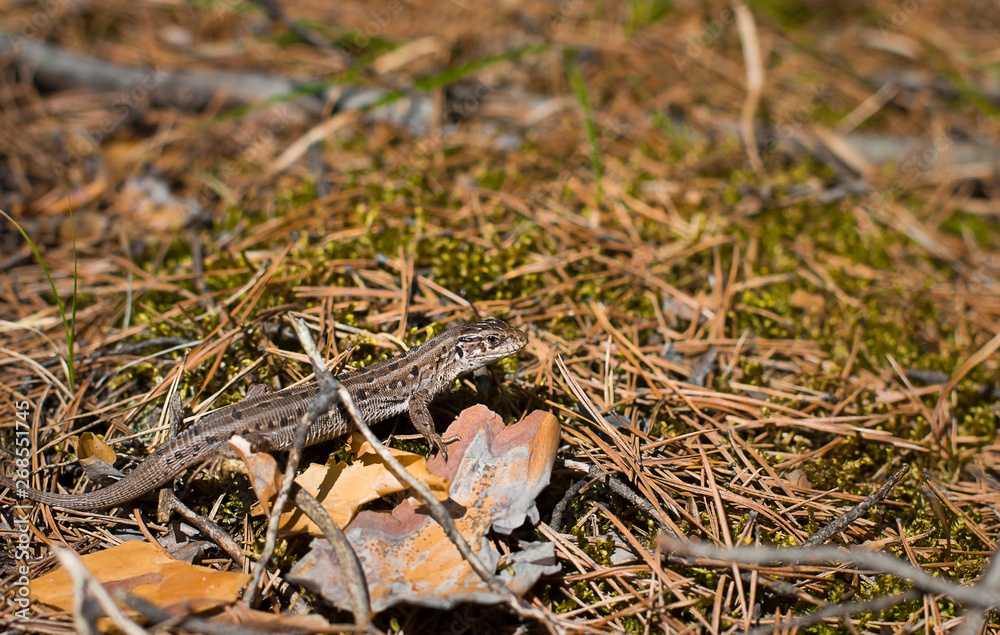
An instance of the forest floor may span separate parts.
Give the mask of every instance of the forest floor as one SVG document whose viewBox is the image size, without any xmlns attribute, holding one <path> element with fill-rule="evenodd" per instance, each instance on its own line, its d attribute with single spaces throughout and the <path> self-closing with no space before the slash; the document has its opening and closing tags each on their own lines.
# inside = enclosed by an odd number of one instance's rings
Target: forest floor
<svg viewBox="0 0 1000 635">
<path fill-rule="evenodd" d="M 483 402 L 510 422 L 542 409 L 556 415 L 562 435 L 550 484 L 537 499 L 540 521 L 493 540 L 501 552 L 519 540 L 552 543 L 557 566 L 526 591 L 522 602 L 549 617 L 527 617 L 506 604 L 436 609 L 401 603 L 374 616 L 374 627 L 387 632 L 745 632 L 969 632 L 999 628 L 1000 535 L 1000 192 L 1000 9 L 994 3 L 636 2 L 337 2 L 130 2 L 26 4 L 0 0 L 0 209 L 11 216 L 0 224 L 0 441 L 4 466 L 14 466 L 19 411 L 30 434 L 32 485 L 51 491 L 88 491 L 77 464 L 80 434 L 91 431 L 123 457 L 141 458 L 167 435 L 160 417 L 172 382 L 188 414 L 239 401 L 253 382 L 282 387 L 311 373 L 285 317 L 305 317 L 327 359 L 351 348 L 351 367 L 378 361 L 478 315 L 495 315 L 528 333 L 528 345 L 483 382 L 467 380 L 431 408 L 441 430 L 464 407 Z M 141 501 L 108 515 L 33 506 L 17 512 L 7 491 L 0 526 L 4 568 L 0 625 L 14 632 L 69 633 L 82 612 L 33 600 L 28 621 L 19 611 L 20 565 L 34 581 L 60 565 L 47 543 L 94 554 L 135 537 L 160 543 L 177 525 L 157 522 L 155 504 Z M 250 571 L 268 527 L 234 490 L 249 491 L 248 479 L 200 469 L 183 476 L 182 500 L 223 528 L 250 558 L 241 565 L 216 548 L 199 564 L 220 571 Z M 255 618 L 270 612 L 279 629 L 336 629 L 293 620 L 303 611 L 342 626 L 352 618 L 283 578 L 308 543 L 282 537 Z M 225 601 L 199 614 L 225 622 Z M 378 430 L 413 432 L 405 417 Z M 852 508 L 858 516 L 815 536 Z M 394 446 L 427 451 L 418 439 Z"/>
</svg>

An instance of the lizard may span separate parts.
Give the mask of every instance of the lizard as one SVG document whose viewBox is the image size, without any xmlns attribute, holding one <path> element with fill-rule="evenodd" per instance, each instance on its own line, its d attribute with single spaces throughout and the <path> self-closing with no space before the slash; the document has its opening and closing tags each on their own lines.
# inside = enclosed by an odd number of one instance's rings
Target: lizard
<svg viewBox="0 0 1000 635">
<path fill-rule="evenodd" d="M 18 496 L 49 505 L 84 511 L 99 510 L 117 506 L 159 488 L 190 466 L 233 453 L 226 444 L 235 435 L 246 437 L 254 451 L 278 451 L 288 449 L 294 441 L 296 427 L 319 390 L 318 382 L 291 387 L 275 392 L 261 384 L 253 385 L 244 400 L 213 411 L 178 433 L 170 440 L 159 446 L 124 478 L 108 486 L 87 493 L 72 495 L 56 494 L 28 487 L 24 478 L 16 482 L 0 474 L 0 486 L 13 489 Z M 438 335 L 402 354 L 357 370 L 343 373 L 338 378 L 355 402 L 364 421 L 370 425 L 406 412 L 414 425 L 436 450 L 446 455 L 445 442 L 436 431 L 427 405 L 461 376 L 519 352 L 527 343 L 526 334 L 498 319 L 489 319 L 467 323 Z M 338 404 L 310 425 L 305 445 L 311 445 L 343 435 L 353 428 L 344 407 Z"/>
</svg>

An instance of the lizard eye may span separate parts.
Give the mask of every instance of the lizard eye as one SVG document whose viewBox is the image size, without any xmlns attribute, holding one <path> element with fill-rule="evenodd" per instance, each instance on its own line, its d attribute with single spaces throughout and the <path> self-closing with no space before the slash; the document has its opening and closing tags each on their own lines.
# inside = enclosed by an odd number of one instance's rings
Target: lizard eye
<svg viewBox="0 0 1000 635">
<path fill-rule="evenodd" d="M 500 338 L 495 335 L 487 336 L 487 341 L 489 346 L 494 347 L 498 346 L 500 342 Z"/>
</svg>

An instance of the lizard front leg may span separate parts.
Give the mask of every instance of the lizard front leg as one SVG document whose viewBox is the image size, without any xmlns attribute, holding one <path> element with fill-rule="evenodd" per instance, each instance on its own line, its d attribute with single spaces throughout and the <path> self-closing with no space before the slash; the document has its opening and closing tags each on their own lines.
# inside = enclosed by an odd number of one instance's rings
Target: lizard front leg
<svg viewBox="0 0 1000 635">
<path fill-rule="evenodd" d="M 432 447 L 437 449 L 445 460 L 447 460 L 447 448 L 443 439 L 435 430 L 434 423 L 429 411 L 428 406 L 433 397 L 430 391 L 418 390 L 409 398 L 409 413 L 410 419 L 416 429 L 425 437 Z"/>
</svg>

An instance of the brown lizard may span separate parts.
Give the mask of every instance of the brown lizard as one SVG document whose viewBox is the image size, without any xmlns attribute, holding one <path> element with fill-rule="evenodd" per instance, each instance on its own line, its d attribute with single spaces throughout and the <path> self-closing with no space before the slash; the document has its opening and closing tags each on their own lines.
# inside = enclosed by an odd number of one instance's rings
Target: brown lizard
<svg viewBox="0 0 1000 635">
<path fill-rule="evenodd" d="M 13 489 L 18 496 L 51 505 L 80 510 L 97 510 L 119 505 L 160 487 L 188 467 L 229 453 L 227 442 L 234 435 L 244 436 L 256 451 L 278 451 L 286 449 L 293 443 L 296 427 L 319 390 L 317 382 L 272 392 L 264 385 L 253 385 L 244 401 L 216 410 L 196 422 L 162 445 L 126 476 L 112 485 L 80 495 L 60 495 L 28 487 L 25 479 L 14 480 L 0 475 L 0 485 Z M 436 431 L 427 404 L 451 385 L 458 377 L 516 353 L 527 344 L 525 334 L 497 319 L 490 318 L 449 330 L 400 355 L 338 377 L 355 402 L 365 423 L 373 424 L 408 411 L 412 423 L 437 450 L 445 452 L 445 444 Z M 339 405 L 310 425 L 306 446 L 343 435 L 353 428 L 343 407 Z"/>
</svg>

